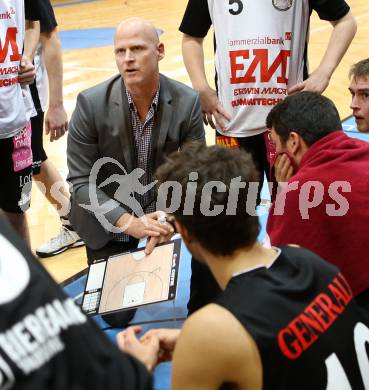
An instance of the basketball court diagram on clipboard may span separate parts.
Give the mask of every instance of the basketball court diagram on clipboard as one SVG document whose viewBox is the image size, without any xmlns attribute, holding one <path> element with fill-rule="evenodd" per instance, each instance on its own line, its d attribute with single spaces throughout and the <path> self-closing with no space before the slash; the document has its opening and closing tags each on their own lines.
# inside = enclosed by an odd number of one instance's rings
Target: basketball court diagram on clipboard
<svg viewBox="0 0 369 390">
<path fill-rule="evenodd" d="M 176 294 L 180 255 L 180 238 L 157 246 L 150 255 L 146 255 L 142 248 L 118 255 L 112 256 L 107 259 L 98 261 L 90 266 L 83 299 L 82 308 L 88 314 L 102 314 L 106 313 L 174 299 Z"/>
</svg>

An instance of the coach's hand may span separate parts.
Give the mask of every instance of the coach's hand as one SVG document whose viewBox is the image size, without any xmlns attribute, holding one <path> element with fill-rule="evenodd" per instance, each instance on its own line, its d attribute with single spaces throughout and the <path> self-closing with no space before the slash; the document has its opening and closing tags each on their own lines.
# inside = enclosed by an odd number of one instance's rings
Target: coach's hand
<svg viewBox="0 0 369 390">
<path fill-rule="evenodd" d="M 115 225 L 119 228 L 125 233 L 135 238 L 140 239 L 146 237 L 155 237 L 160 238 L 160 236 L 166 237 L 174 232 L 173 227 L 169 224 L 165 223 L 165 225 L 158 221 L 159 216 L 156 211 L 145 215 L 141 217 L 136 217 L 128 213 L 124 213 L 117 221 Z"/>
<path fill-rule="evenodd" d="M 165 213 L 161 211 L 157 211 L 154 213 L 152 213 L 161 226 L 166 229 L 167 234 L 162 234 L 159 236 L 152 236 L 148 237 L 145 250 L 145 254 L 147 255 L 151 254 L 157 244 L 163 243 L 169 241 L 172 237 L 175 232 L 173 226 L 166 221 Z"/>
</svg>

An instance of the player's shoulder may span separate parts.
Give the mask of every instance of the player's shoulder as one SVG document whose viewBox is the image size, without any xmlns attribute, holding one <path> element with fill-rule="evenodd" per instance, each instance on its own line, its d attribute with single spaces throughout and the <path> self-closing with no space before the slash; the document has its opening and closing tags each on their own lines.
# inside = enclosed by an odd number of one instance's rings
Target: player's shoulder
<svg viewBox="0 0 369 390">
<path fill-rule="evenodd" d="M 235 383 L 251 383 L 255 384 L 261 382 L 261 361 L 259 352 L 256 343 L 247 330 L 228 310 L 221 306 L 216 304 L 210 304 L 192 314 L 186 321 L 180 335 L 181 351 L 185 348 L 189 353 L 184 352 L 181 356 L 191 356 L 191 358 L 196 360 L 193 364 L 206 367 L 212 366 L 212 374 L 224 379 L 225 377 Z M 259 386 L 253 386 L 252 388 L 259 388 Z"/>
<path fill-rule="evenodd" d="M 223 349 L 225 346 L 228 351 L 233 350 L 237 350 L 239 347 L 239 338 L 251 340 L 251 336 L 243 326 L 232 313 L 223 307 L 217 304 L 209 304 L 204 307 L 193 314 L 186 321 L 182 331 L 183 336 L 191 340 L 191 343 L 197 344 L 198 342 L 202 343 L 205 349 L 210 348 L 214 350 L 214 352 L 225 353 Z"/>
</svg>

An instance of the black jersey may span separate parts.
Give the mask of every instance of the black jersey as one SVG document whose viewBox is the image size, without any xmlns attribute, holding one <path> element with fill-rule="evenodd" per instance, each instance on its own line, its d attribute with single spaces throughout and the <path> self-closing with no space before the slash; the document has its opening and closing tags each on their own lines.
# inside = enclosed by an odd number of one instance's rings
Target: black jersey
<svg viewBox="0 0 369 390">
<path fill-rule="evenodd" d="M 120 352 L 103 334 L 92 321 L 86 318 L 72 300 L 65 295 L 11 229 L 0 219 L 0 389 L 59 390 L 85 390 L 151 389 L 151 378 L 145 367 L 133 358 Z"/>
<path fill-rule="evenodd" d="M 333 266 L 325 262 L 310 251 L 300 248 L 283 247 L 280 255 L 270 268 L 260 267 L 233 277 L 216 303 L 230 311 L 252 336 L 258 347 L 263 367 L 263 390 L 334 390 L 343 389 L 363 390 L 369 388 L 369 363 L 366 349 L 369 345 L 369 322 L 354 302 L 351 290 L 342 274 Z"/>
</svg>

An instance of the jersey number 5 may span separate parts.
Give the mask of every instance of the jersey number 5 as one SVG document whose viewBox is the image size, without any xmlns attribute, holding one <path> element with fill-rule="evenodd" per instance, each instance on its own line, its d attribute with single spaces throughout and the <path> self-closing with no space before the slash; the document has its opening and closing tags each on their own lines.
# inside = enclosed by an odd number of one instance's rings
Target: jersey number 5
<svg viewBox="0 0 369 390">
<path fill-rule="evenodd" d="M 229 13 L 232 15 L 239 15 L 243 10 L 243 4 L 241 0 L 229 0 L 229 5 L 231 6 L 229 9 Z M 234 3 L 237 6 L 233 7 Z"/>
</svg>

